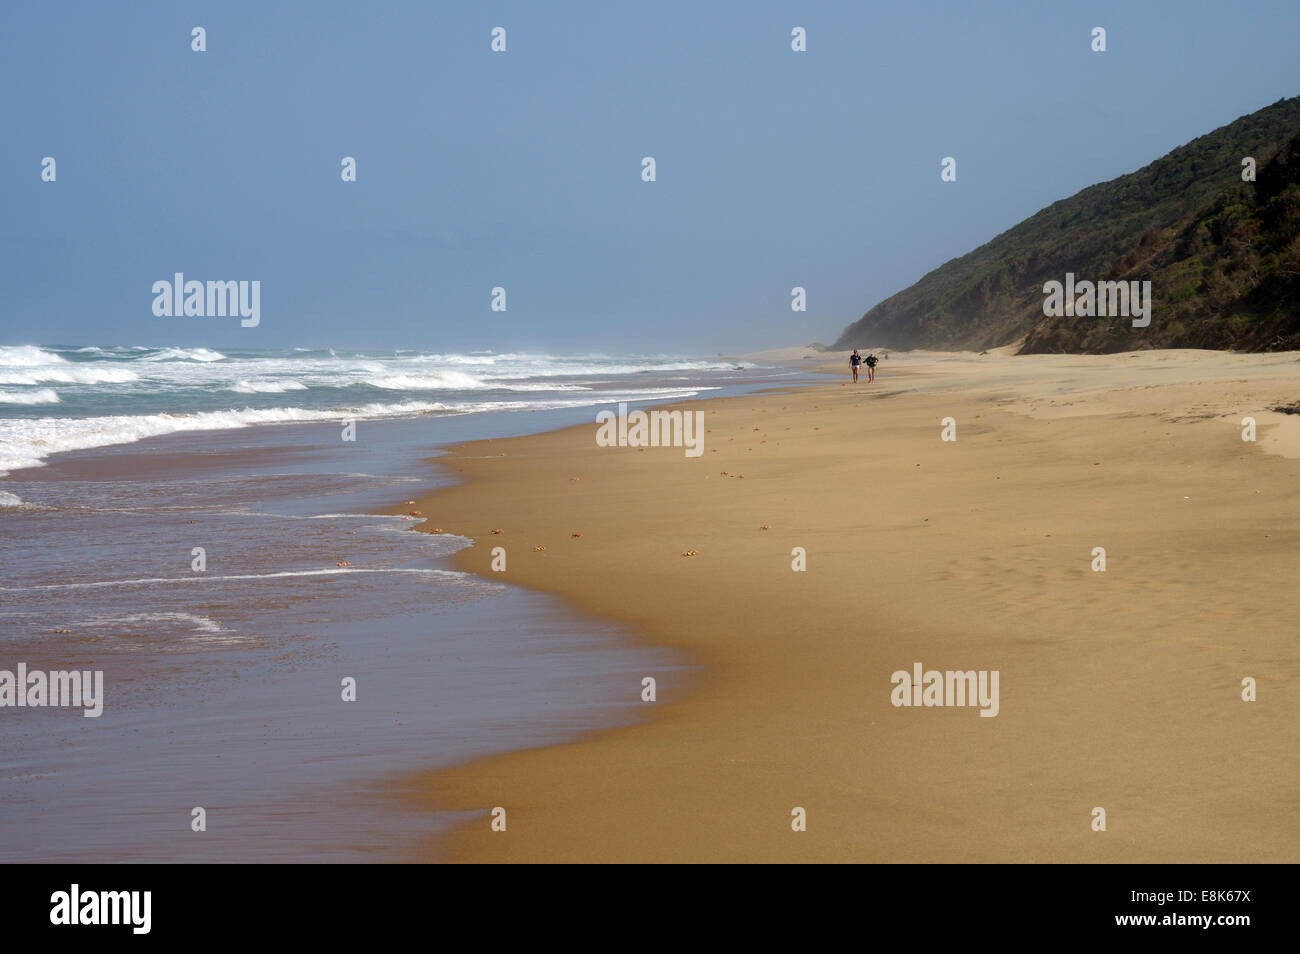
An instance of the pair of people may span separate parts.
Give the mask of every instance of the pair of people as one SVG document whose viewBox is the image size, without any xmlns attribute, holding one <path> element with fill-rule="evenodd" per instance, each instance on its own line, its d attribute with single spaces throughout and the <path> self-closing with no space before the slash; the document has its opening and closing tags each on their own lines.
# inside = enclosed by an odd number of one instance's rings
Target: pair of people
<svg viewBox="0 0 1300 954">
<path fill-rule="evenodd" d="M 878 358 L 874 353 L 870 354 L 864 359 L 860 354 L 858 349 L 854 349 L 850 359 L 853 382 L 859 381 L 859 370 L 861 365 L 865 363 L 867 370 L 869 383 L 874 381 L 875 368 L 878 362 Z"/>
</svg>

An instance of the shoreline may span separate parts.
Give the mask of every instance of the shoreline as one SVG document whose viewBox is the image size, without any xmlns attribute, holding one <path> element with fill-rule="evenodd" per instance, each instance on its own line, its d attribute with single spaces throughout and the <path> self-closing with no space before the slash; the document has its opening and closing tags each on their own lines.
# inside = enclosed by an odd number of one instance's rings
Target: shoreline
<svg viewBox="0 0 1300 954">
<path fill-rule="evenodd" d="M 1 587 L 4 669 L 103 671 L 107 699 L 101 719 L 39 708 L 5 709 L 10 753 L 0 774 L 0 807 L 15 829 L 0 853 L 13 862 L 90 857 L 100 861 L 197 862 L 406 860 L 411 835 L 426 836 L 448 821 L 371 799 L 391 776 L 507 750 L 519 741 L 498 703 L 527 728 L 526 745 L 560 740 L 608 697 L 623 667 L 659 666 L 654 654 L 625 652 L 609 627 L 574 625 L 545 597 L 451 573 L 449 553 L 466 542 L 412 535 L 411 519 L 376 515 L 385 504 L 438 486 L 413 450 L 426 447 L 432 429 L 418 421 L 371 422 L 360 446 L 339 444 L 335 428 L 308 423 L 201 435 L 165 435 L 134 444 L 68 454 L 3 485 L 35 503 L 4 515 L 7 551 L 13 555 Z M 184 800 L 220 812 L 222 837 L 206 840 L 169 821 Z M 485 436 L 558 419 L 502 416 L 456 421 L 462 433 Z M 360 704 L 342 705 L 340 679 L 356 678 Z M 206 570 L 192 569 L 190 546 L 206 551 Z"/>
<path fill-rule="evenodd" d="M 416 775 L 399 785 L 423 807 L 470 814 L 422 856 L 457 861 L 1284 861 L 1300 855 L 1288 812 L 1298 780 L 1286 753 L 1297 745 L 1291 680 L 1298 668 L 1285 596 L 1263 585 L 1300 547 L 1289 527 L 1300 446 L 1283 415 L 1263 413 L 1300 390 L 1296 356 L 1157 351 L 1104 357 L 892 354 L 874 385 L 829 384 L 658 406 L 704 411 L 708 434 L 702 459 L 686 459 L 678 448 L 596 448 L 592 425 L 450 447 L 437 461 L 460 481 L 417 501 L 426 523 L 475 541 L 452 558 L 455 568 L 560 596 L 568 608 L 631 628 L 642 645 L 668 648 L 698 665 L 694 689 L 660 683 L 649 721 L 585 733 L 574 743 L 518 751 Z M 889 676 L 918 662 L 936 669 L 1000 670 L 1001 713 L 892 707 Z M 1232 416 L 1260 411 L 1259 445 L 1242 443 Z M 1236 628 L 1218 593 L 1249 604 L 1252 623 Z M 1253 704 L 1238 699 L 1243 675 L 1271 688 Z M 1092 547 L 1105 543 L 1111 562 L 1105 573 L 1089 572 Z M 507 808 L 507 833 L 490 831 L 488 810 Z M 942 417 L 957 419 L 958 442 L 939 440 Z M 806 547 L 808 571 L 791 572 L 791 547 Z M 506 547 L 508 571 L 490 570 L 490 548 Z M 1107 807 L 1109 831 L 1091 831 L 1093 807 Z M 791 832 L 791 808 L 807 810 L 807 832 Z"/>
<path fill-rule="evenodd" d="M 411 837 L 425 837 L 447 821 L 369 796 L 387 794 L 387 779 L 434 765 L 448 765 L 641 717 L 621 702 L 623 672 L 678 668 L 667 654 L 629 650 L 613 626 L 575 621 L 549 597 L 455 573 L 448 554 L 469 541 L 411 535 L 412 517 L 376 517 L 388 503 L 433 492 L 441 480 L 423 462 L 445 444 L 535 432 L 586 419 L 586 406 L 520 410 L 508 399 L 498 411 L 362 421 L 360 442 L 341 441 L 335 422 L 305 421 L 154 435 L 125 443 L 53 453 L 44 464 L 0 478 L 7 548 L 13 556 L 2 590 L 5 668 L 103 670 L 108 698 L 104 719 L 68 721 L 35 709 L 11 713 L 14 756 L 3 771 L 1 799 L 17 830 L 4 855 L 18 861 L 88 852 L 101 860 L 409 859 Z M 744 374 L 702 372 L 698 383 L 647 377 L 597 382 L 583 400 L 700 388 L 748 389 L 782 371 L 755 369 Z M 166 821 L 175 809 L 171 787 L 189 782 L 196 802 L 221 805 L 227 836 L 204 841 Z M 360 706 L 341 705 L 342 677 L 358 680 Z M 196 569 L 194 547 L 202 547 L 205 567 Z M 238 717 L 220 713 L 236 697 Z"/>
</svg>

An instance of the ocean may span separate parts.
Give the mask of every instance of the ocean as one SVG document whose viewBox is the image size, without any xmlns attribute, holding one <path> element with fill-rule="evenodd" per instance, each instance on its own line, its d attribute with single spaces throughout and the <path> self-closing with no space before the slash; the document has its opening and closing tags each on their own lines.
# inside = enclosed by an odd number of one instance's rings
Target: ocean
<svg viewBox="0 0 1300 954">
<path fill-rule="evenodd" d="M 0 473 L 37 464 L 53 453 L 122 444 L 171 433 L 235 429 L 262 424 L 359 419 L 372 420 L 480 413 L 492 411 L 579 408 L 602 402 L 680 399 L 725 386 L 740 371 L 756 370 L 752 363 L 665 357 L 562 356 L 487 353 L 449 354 L 404 351 L 376 353 L 297 349 L 278 351 L 192 348 L 0 346 Z"/>
<path fill-rule="evenodd" d="M 449 557 L 470 540 L 410 531 L 414 519 L 375 513 L 449 481 L 429 459 L 450 443 L 543 431 L 592 420 L 601 407 L 737 394 L 805 379 L 800 371 L 718 358 L 307 350 L 256 351 L 128 346 L 0 346 L 0 669 L 104 671 L 104 715 L 85 719 L 78 709 L 0 707 L 0 861 L 403 861 L 458 819 L 418 809 L 395 793 L 402 776 L 498 752 L 564 741 L 590 729 L 642 719 L 640 679 L 655 675 L 662 704 L 691 686 L 691 666 L 604 621 L 579 617 L 553 598 L 451 570 Z M 355 680 L 356 702 L 342 701 L 343 680 Z"/>
</svg>

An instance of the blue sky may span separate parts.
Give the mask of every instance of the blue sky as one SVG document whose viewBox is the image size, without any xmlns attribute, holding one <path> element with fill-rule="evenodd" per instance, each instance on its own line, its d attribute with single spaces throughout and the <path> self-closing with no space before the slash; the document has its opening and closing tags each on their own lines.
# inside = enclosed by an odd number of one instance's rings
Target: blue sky
<svg viewBox="0 0 1300 954">
<path fill-rule="evenodd" d="M 4 263 L 0 342 L 713 353 L 830 340 L 872 305 L 1054 201 L 1143 165 L 1188 140 L 1300 90 L 1300 4 L 1288 3 L 488 3 L 5 2 L 0 9 L 0 233 Z M 179 270 L 188 278 L 262 281 L 262 323 L 153 316 L 151 285 Z M 941 157 L 958 159 L 957 183 L 939 181 Z M 357 158 L 358 182 L 340 181 L 341 157 Z M 790 311 L 792 286 L 807 288 L 808 312 Z M 490 52 L 490 30 L 506 27 L 507 53 Z M 807 29 L 808 52 L 791 52 L 791 27 Z M 656 157 L 658 181 L 641 182 L 641 157 Z M 191 27 L 207 29 L 207 53 L 191 52 Z M 1090 51 L 1092 27 L 1106 27 L 1108 52 Z M 489 310 L 491 288 L 506 287 L 508 311 Z M 57 182 L 40 181 L 42 157 L 57 159 Z"/>
</svg>

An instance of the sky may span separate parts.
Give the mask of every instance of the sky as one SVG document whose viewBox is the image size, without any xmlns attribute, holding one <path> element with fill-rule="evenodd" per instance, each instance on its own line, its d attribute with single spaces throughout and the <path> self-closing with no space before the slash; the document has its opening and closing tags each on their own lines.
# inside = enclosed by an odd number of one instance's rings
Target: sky
<svg viewBox="0 0 1300 954">
<path fill-rule="evenodd" d="M 1055 201 L 1145 165 L 1177 146 L 1300 90 L 1300 3 L 1144 3 L 589 2 L 3 2 L 0 6 L 0 343 L 200 346 L 706 354 L 831 341 L 870 307 Z M 178 272 L 190 279 L 261 281 L 261 320 L 154 316 L 152 284 Z M 957 159 L 957 181 L 940 181 L 942 158 Z M 341 180 L 342 158 L 356 158 L 356 182 Z M 791 310 L 793 287 L 806 288 L 806 312 Z M 1095 26 L 1106 28 L 1106 52 L 1091 50 Z M 505 28 L 505 53 L 491 50 L 493 27 Z M 56 159 L 56 181 L 41 181 L 44 157 Z M 193 27 L 206 30 L 206 52 L 191 49 Z M 806 52 L 791 50 L 793 28 L 806 30 Z M 642 181 L 644 156 L 655 158 L 656 181 Z M 506 289 L 505 311 L 492 311 L 494 287 Z"/>
</svg>

